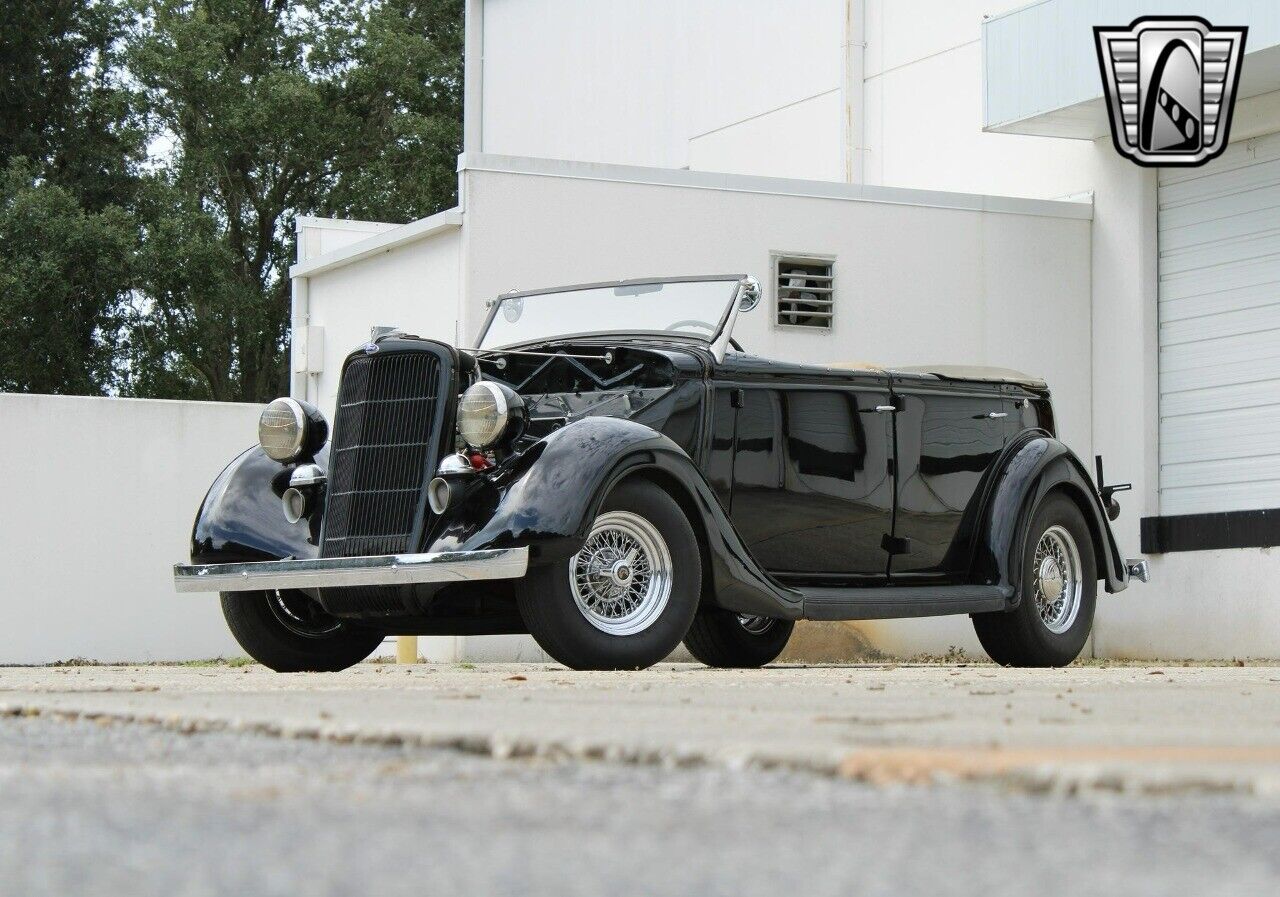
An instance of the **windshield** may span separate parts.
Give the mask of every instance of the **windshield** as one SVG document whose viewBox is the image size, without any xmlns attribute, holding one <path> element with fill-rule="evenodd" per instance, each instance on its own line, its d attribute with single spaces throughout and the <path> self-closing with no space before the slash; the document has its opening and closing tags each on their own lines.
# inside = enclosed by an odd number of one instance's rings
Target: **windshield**
<svg viewBox="0 0 1280 897">
<path fill-rule="evenodd" d="M 644 282 L 627 282 L 500 297 L 476 348 L 490 348 L 523 344 L 549 338 L 602 334 L 679 335 L 710 343 L 723 324 L 740 279 L 736 276 L 710 279 Z"/>
</svg>

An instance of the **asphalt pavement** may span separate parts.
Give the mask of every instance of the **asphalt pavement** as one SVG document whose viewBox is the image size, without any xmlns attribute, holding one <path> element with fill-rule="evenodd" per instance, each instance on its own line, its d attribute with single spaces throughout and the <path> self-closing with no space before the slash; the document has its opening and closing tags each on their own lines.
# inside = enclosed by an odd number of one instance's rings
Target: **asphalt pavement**
<svg viewBox="0 0 1280 897">
<path fill-rule="evenodd" d="M 988 786 L 881 786 L 803 773 L 706 767 L 681 769 L 577 761 L 498 761 L 443 749 L 344 744 L 225 732 L 186 734 L 153 726 L 12 717 L 0 722 L 0 893 L 17 896 L 249 895 L 604 895 L 923 895 L 1230 895 L 1274 894 L 1280 879 L 1280 804 L 1244 796 L 1031 795 Z"/>
<path fill-rule="evenodd" d="M 638 674 L 574 674 L 554 666 L 362 668 L 331 676 L 275 676 L 259 668 L 78 668 L 0 670 L 0 895 L 297 895 L 403 894 L 600 895 L 1026 895 L 1271 895 L 1280 889 L 1280 794 L 1272 785 L 1280 726 L 1280 669 L 1137 667 L 1016 672 L 987 666 L 793 668 L 734 674 L 671 666 Z"/>
</svg>

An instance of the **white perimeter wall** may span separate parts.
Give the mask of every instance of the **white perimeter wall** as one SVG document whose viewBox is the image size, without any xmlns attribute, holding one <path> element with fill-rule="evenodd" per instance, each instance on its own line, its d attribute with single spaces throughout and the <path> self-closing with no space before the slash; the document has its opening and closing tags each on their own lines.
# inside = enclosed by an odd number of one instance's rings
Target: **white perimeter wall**
<svg viewBox="0 0 1280 897">
<path fill-rule="evenodd" d="M 255 442 L 259 405 L 0 394 L 0 588 L 0 664 L 48 662 L 76 657 L 108 661 L 172 660 L 242 655 L 224 624 L 216 595 L 177 595 L 172 586 L 171 565 L 188 560 L 192 522 L 210 483 L 234 456 Z"/>
<path fill-rule="evenodd" d="M 644 0 L 485 0 L 483 7 L 483 141 L 467 151 L 548 158 L 817 178 L 840 179 L 845 0 Z"/>
</svg>

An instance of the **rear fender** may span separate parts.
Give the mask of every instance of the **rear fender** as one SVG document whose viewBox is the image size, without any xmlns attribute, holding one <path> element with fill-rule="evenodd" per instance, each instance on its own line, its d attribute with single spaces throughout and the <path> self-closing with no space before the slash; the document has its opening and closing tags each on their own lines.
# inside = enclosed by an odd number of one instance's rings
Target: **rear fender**
<svg viewBox="0 0 1280 897">
<path fill-rule="evenodd" d="M 989 495 L 981 520 L 972 571 L 972 581 L 976 583 L 1008 585 L 1018 596 L 1026 532 L 1036 508 L 1049 492 L 1058 490 L 1070 497 L 1080 509 L 1090 530 L 1100 578 L 1104 580 L 1108 592 L 1118 592 L 1127 587 L 1128 573 L 1100 499 L 1086 468 L 1069 448 L 1056 439 L 1044 434 L 1030 434 L 1010 448 Z"/>
</svg>

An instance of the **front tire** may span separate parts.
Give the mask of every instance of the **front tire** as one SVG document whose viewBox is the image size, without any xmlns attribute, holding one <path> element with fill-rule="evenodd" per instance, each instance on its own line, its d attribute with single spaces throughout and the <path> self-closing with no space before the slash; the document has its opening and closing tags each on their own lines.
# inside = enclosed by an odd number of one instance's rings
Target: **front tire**
<svg viewBox="0 0 1280 897">
<path fill-rule="evenodd" d="M 384 639 L 381 631 L 364 628 L 328 615 L 317 603 L 303 593 L 289 590 L 221 593 L 221 604 L 224 616 L 235 639 L 250 657 L 277 672 L 339 671 L 359 663 L 370 655 Z"/>
<path fill-rule="evenodd" d="M 1026 534 L 1021 571 L 1021 598 L 1013 611 L 976 614 L 972 618 L 978 638 L 992 660 L 1002 665 L 1030 667 L 1057 667 L 1069 664 L 1080 654 L 1090 634 L 1096 601 L 1097 581 L 1096 563 L 1090 531 L 1079 508 L 1065 494 L 1051 493 L 1036 510 Z"/>
<path fill-rule="evenodd" d="M 549 655 L 566 666 L 580 670 L 637 669 L 650 666 L 668 656 L 686 635 L 696 610 L 701 587 L 701 561 L 694 533 L 682 510 L 664 490 L 646 480 L 631 480 L 620 485 L 608 495 L 581 550 L 568 560 L 536 568 L 517 584 L 518 608 L 532 636 Z"/>
<path fill-rule="evenodd" d="M 697 614 L 684 641 L 685 646 L 696 659 L 709 666 L 724 668 L 759 668 L 775 660 L 785 648 L 794 628 L 794 621 L 742 614 L 713 607 L 703 607 Z"/>
</svg>

